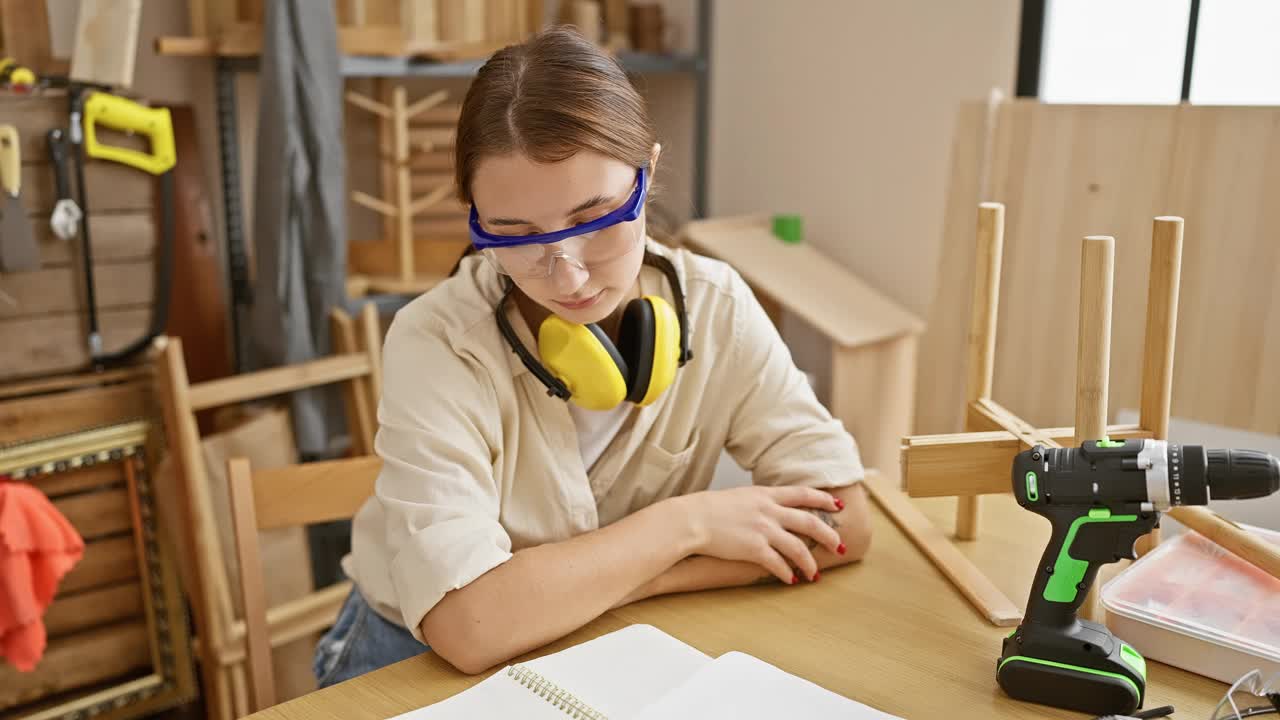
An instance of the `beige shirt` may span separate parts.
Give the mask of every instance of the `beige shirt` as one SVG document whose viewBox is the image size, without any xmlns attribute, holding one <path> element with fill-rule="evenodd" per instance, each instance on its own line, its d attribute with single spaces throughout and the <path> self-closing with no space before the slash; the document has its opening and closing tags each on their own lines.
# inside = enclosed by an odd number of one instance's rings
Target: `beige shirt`
<svg viewBox="0 0 1280 720">
<path fill-rule="evenodd" d="M 342 566 L 378 614 L 405 625 L 421 641 L 420 620 L 449 591 L 463 587 L 524 548 L 559 541 L 603 527 L 661 499 L 708 489 L 723 448 L 752 475 L 755 484 L 842 487 L 859 481 L 864 473 L 854 440 L 817 399 L 767 315 L 739 275 L 726 263 L 647 241 L 649 250 L 672 259 L 685 292 L 693 359 L 679 370 L 674 384 L 649 407 L 634 406 L 589 473 L 584 468 L 575 426 L 566 402 L 552 396 L 505 343 L 493 315 L 503 289 L 498 275 L 480 256 L 468 257 L 455 275 L 396 313 L 384 346 L 384 390 L 379 406 L 376 451 L 385 461 L 374 495 L 354 518 L 351 551 Z M 640 292 L 673 298 L 666 279 L 659 269 L 644 265 L 640 275 Z M 512 302 L 506 308 L 517 334 L 536 357 L 535 339 Z"/>
</svg>

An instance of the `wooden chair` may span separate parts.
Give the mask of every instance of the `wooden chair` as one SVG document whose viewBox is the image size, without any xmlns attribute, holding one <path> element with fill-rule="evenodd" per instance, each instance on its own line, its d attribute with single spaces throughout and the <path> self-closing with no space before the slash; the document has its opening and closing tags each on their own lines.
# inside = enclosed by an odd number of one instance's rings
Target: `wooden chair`
<svg viewBox="0 0 1280 720">
<path fill-rule="evenodd" d="M 186 566 L 184 579 L 198 634 L 198 652 L 209 718 L 227 720 L 247 714 L 249 702 L 245 676 L 247 630 L 244 622 L 236 617 L 222 546 L 196 420 L 199 411 L 278 396 L 302 389 L 343 382 L 346 387 L 346 409 L 355 456 L 372 453 L 377 399 L 381 391 L 381 331 L 375 307 L 367 306 L 356 321 L 340 309 L 331 313 L 335 354 L 327 358 L 195 384 L 189 383 L 180 339 L 160 338 L 156 388 L 163 407 L 166 442 L 175 468 L 182 523 L 182 557 Z M 279 647 L 330 627 L 350 587 L 335 584 L 270 609 L 268 616 L 270 646 Z"/>
<path fill-rule="evenodd" d="M 264 577 L 259 544 L 259 530 L 301 526 L 351 518 L 372 492 L 382 462 L 376 455 L 331 461 L 310 463 L 253 472 L 246 458 L 230 458 L 226 464 L 234 525 L 236 554 L 239 562 L 251 704 L 250 711 L 256 712 L 276 703 Z M 348 590 L 350 583 L 341 583 Z"/>
</svg>

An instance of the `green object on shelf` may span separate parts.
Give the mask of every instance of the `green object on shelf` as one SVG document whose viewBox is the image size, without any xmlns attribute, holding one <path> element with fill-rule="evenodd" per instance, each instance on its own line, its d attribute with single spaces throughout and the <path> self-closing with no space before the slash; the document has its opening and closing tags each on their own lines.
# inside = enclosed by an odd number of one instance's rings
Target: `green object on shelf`
<svg viewBox="0 0 1280 720">
<path fill-rule="evenodd" d="M 773 234 L 784 242 L 795 244 L 801 242 L 803 237 L 803 221 L 801 216 L 792 214 L 779 214 L 773 216 Z"/>
</svg>

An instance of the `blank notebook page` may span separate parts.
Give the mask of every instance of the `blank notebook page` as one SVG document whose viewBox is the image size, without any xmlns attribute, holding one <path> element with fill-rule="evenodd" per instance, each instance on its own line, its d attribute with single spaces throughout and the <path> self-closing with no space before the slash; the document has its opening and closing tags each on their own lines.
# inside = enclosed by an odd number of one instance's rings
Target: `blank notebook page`
<svg viewBox="0 0 1280 720">
<path fill-rule="evenodd" d="M 612 720 L 628 720 L 712 661 L 708 656 L 651 626 L 636 624 L 557 653 L 516 666 L 534 672 Z M 531 720 L 565 720 L 566 714 L 511 677 L 505 667 L 477 685 L 444 701 L 398 716 L 398 720 L 468 720 L 474 718 L 527 718 Z"/>
<path fill-rule="evenodd" d="M 709 664 L 678 688 L 660 699 L 634 720 L 771 720 L 795 717 L 847 720 L 901 720 L 895 717 L 843 697 L 746 654 L 730 651 Z"/>
<path fill-rule="evenodd" d="M 524 665 L 568 690 L 589 706 L 610 718 L 629 719 L 658 698 L 675 688 L 712 661 L 710 657 L 650 625 L 636 624 L 557 653 L 528 662 Z"/>
</svg>

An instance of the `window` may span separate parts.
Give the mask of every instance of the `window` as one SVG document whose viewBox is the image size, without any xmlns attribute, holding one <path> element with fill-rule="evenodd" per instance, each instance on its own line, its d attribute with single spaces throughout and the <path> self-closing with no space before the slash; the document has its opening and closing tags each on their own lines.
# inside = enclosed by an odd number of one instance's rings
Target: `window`
<svg viewBox="0 0 1280 720">
<path fill-rule="evenodd" d="M 1180 95 L 1190 0 L 1049 0 L 1046 8 L 1040 95 L 1045 102 L 1085 103 L 1178 103 Z"/>
<path fill-rule="evenodd" d="M 1280 17 L 1280 3 L 1275 0 L 1201 0 L 1189 100 L 1198 104 L 1280 104 Z"/>
<path fill-rule="evenodd" d="M 1046 102 L 1148 104 L 1169 104 L 1185 101 L 1203 104 L 1280 104 L 1280 14 L 1280 0 L 1024 0 L 1017 86 L 1019 96 L 1038 97 Z"/>
</svg>

